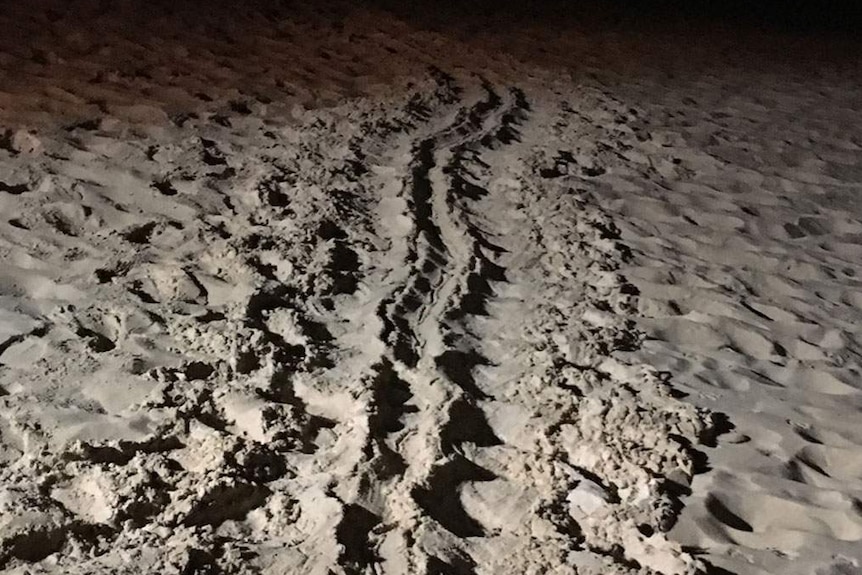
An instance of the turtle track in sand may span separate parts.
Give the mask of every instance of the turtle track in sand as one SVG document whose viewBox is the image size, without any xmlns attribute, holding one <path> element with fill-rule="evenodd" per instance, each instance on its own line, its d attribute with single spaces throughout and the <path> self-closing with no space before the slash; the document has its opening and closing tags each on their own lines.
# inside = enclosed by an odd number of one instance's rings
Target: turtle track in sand
<svg viewBox="0 0 862 575">
<path fill-rule="evenodd" d="M 137 421 L 99 436 L 98 427 L 68 443 L 38 433 L 29 439 L 45 443 L 41 455 L 6 468 L 8 511 L 25 519 L 19 534 L 0 543 L 4 564 L 49 574 L 72 564 L 85 573 L 132 572 L 143 567 L 168 573 L 525 573 L 693 573 L 706 567 L 665 537 L 694 468 L 694 444 L 712 431 L 711 417 L 676 400 L 662 373 L 614 359 L 614 351 L 638 346 L 639 335 L 628 320 L 636 296 L 617 270 L 627 256 L 613 225 L 576 177 L 546 177 L 548 160 L 564 153 L 554 135 L 569 113 L 565 104 L 528 87 L 432 68 L 411 93 L 307 113 L 301 124 L 263 137 L 192 117 L 162 139 L 97 159 L 88 178 L 89 215 L 46 203 L 44 221 L 21 222 L 32 241 L 94 251 L 100 264 L 94 275 L 61 279 L 96 295 L 22 332 L 13 345 L 32 340 L 58 341 L 41 369 L 86 381 L 109 363 L 145 392 L 103 416 L 112 422 Z M 76 133 L 76 142 L 46 141 L 58 180 L 78 173 L 65 158 L 86 152 L 88 135 Z M 137 155 L 151 159 L 131 195 L 112 195 L 109 177 Z M 86 412 L 88 403 L 73 392 L 66 400 Z M 12 401 L 6 409 L 25 415 L 30 406 Z M 148 194 L 159 194 L 160 214 L 147 202 Z M 125 239 L 119 251 L 106 239 L 113 234 Z M 192 125 L 206 137 L 183 138 Z M 112 397 L 95 387 L 89 397 Z M 38 522 L 27 515 L 38 504 Z"/>
</svg>

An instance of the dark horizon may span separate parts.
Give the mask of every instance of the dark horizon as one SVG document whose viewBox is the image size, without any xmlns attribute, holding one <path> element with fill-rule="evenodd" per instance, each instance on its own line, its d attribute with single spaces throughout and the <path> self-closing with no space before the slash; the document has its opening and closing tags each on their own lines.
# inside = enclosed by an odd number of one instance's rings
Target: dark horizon
<svg viewBox="0 0 862 575">
<path fill-rule="evenodd" d="M 372 0 L 372 4 L 379 5 L 399 13 L 433 13 L 437 18 L 446 17 L 502 16 L 501 11 L 507 11 L 509 17 L 529 17 L 593 18 L 599 21 L 622 24 L 654 23 L 727 25 L 775 31 L 810 33 L 839 32 L 859 36 L 862 25 L 862 3 L 849 0 L 753 0 L 591 0 L 587 1 L 567 0 L 456 0 L 452 2 L 402 2 L 398 0 Z"/>
</svg>

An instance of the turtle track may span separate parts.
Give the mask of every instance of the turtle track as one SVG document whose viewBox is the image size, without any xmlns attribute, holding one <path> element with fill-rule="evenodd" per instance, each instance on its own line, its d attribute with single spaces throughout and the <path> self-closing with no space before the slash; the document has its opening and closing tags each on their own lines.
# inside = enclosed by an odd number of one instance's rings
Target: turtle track
<svg viewBox="0 0 862 575">
<path fill-rule="evenodd" d="M 418 517 L 427 517 L 457 538 L 484 537 L 485 529 L 460 506 L 458 490 L 463 483 L 494 480 L 495 474 L 472 461 L 461 452 L 464 445 L 491 446 L 502 443 L 489 426 L 478 401 L 488 396 L 476 386 L 472 371 L 487 361 L 481 353 L 481 342 L 469 333 L 468 318 L 485 313 L 486 303 L 494 294 L 492 283 L 506 281 L 504 269 L 493 261 L 491 255 L 503 251 L 470 212 L 470 201 L 489 193 L 472 180 L 468 165 L 481 167 L 480 150 L 514 142 L 518 124 L 530 109 L 522 92 L 511 90 L 509 106 L 487 81 L 481 82 L 482 97 L 471 106 L 458 110 L 452 123 L 430 135 L 414 146 L 408 185 L 408 204 L 413 224 L 406 261 L 410 268 L 407 276 L 377 308 L 382 324 L 381 336 L 395 365 L 413 382 L 411 393 L 432 398 L 438 390 L 440 397 L 422 407 L 423 413 L 411 419 L 416 427 L 400 430 L 402 450 L 418 441 L 432 453 L 417 469 L 406 470 L 389 492 L 400 495 L 402 504 L 413 507 Z M 451 561 L 414 549 L 414 568 L 432 571 L 447 565 L 452 569 Z M 469 572 L 463 561 L 457 561 L 459 572 Z M 422 421 L 435 423 L 423 426 Z"/>
<path fill-rule="evenodd" d="M 559 573 L 648 573 L 621 546 L 636 537 L 654 544 L 673 511 L 657 487 L 639 509 L 615 494 L 663 475 L 677 459 L 683 476 L 691 455 L 661 428 L 670 399 L 657 392 L 663 383 L 616 366 L 600 367 L 623 342 L 638 343 L 633 327 L 609 320 L 630 314 L 611 221 L 584 194 L 572 193 L 562 172 L 545 182 L 537 158 L 550 151 L 559 103 L 542 102 L 536 90 L 431 68 L 422 84 L 397 97 L 310 113 L 296 133 L 232 140 L 226 131 L 210 126 L 203 160 L 198 139 L 176 145 L 177 171 L 165 177 L 159 200 L 189 213 L 183 225 L 146 222 L 119 231 L 129 252 L 95 273 L 101 290 L 126 291 L 129 309 L 140 309 L 157 341 L 171 341 L 176 366 L 141 362 L 157 393 L 132 409 L 144 415 L 177 414 L 158 432 L 172 441 L 85 444 L 81 454 L 58 454 L 63 489 L 77 490 L 76 474 L 122 479 L 132 466 L 162 469 L 158 482 L 118 496 L 116 507 L 131 501 L 140 510 L 134 527 L 114 523 L 117 549 L 137 549 L 139 526 L 152 527 L 152 541 L 178 550 L 174 562 L 187 572 L 403 573 L 480 575 L 560 568 Z M 128 346 L 96 306 L 59 317 L 73 326 L 88 358 L 123 356 Z M 604 495 L 599 519 L 572 517 L 567 496 L 588 482 Z M 156 271 L 132 257 L 138 251 L 199 235 L 206 241 L 181 247 L 188 257 L 177 268 L 174 253 L 152 251 Z M 675 406 L 680 437 L 692 438 L 702 421 Z M 95 573 L 114 556 L 106 550 L 85 568 Z M 90 232 L 80 220 L 65 226 L 86 240 Z M 61 333 L 51 326 L 22 337 L 29 338 Z M 594 571 L 568 556 L 581 551 Z M 661 445 L 644 443 L 654 427 Z M 168 488 L 179 505 L 159 493 Z M 73 559 L 59 552 L 59 566 Z"/>
</svg>

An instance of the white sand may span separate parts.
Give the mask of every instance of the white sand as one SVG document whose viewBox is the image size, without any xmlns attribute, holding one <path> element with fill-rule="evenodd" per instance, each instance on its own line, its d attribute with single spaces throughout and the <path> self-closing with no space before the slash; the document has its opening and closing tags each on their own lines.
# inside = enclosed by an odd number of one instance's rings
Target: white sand
<svg viewBox="0 0 862 575">
<path fill-rule="evenodd" d="M 741 45 L 719 34 L 679 55 L 680 30 L 625 37 L 588 26 L 556 29 L 541 22 L 437 33 L 390 14 L 327 4 L 284 11 L 248 6 L 232 15 L 155 2 L 147 14 L 116 6 L 38 2 L 0 13 L 0 26 L 15 31 L 0 40 L 0 416 L 0 570 L 11 573 L 339 573 L 416 574 L 627 573 L 854 574 L 862 570 L 862 386 L 859 382 L 860 258 L 862 173 L 858 69 L 833 67 L 830 52 L 803 64 L 788 55 L 786 38 Z"/>
</svg>

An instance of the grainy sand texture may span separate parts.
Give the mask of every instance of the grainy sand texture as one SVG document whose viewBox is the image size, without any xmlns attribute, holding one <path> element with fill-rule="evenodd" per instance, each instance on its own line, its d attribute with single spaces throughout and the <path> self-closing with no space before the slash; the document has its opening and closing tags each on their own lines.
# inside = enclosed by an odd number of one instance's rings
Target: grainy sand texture
<svg viewBox="0 0 862 575">
<path fill-rule="evenodd" d="M 853 41 L 816 39 L 793 31 L 741 30 L 615 18 L 565 18 L 565 13 L 470 11 L 460 20 L 448 13 L 334 2 L 35 2 L 0 2 L 0 572 L 13 574 L 626 575 L 861 575 L 862 571 L 862 74 Z"/>
</svg>

